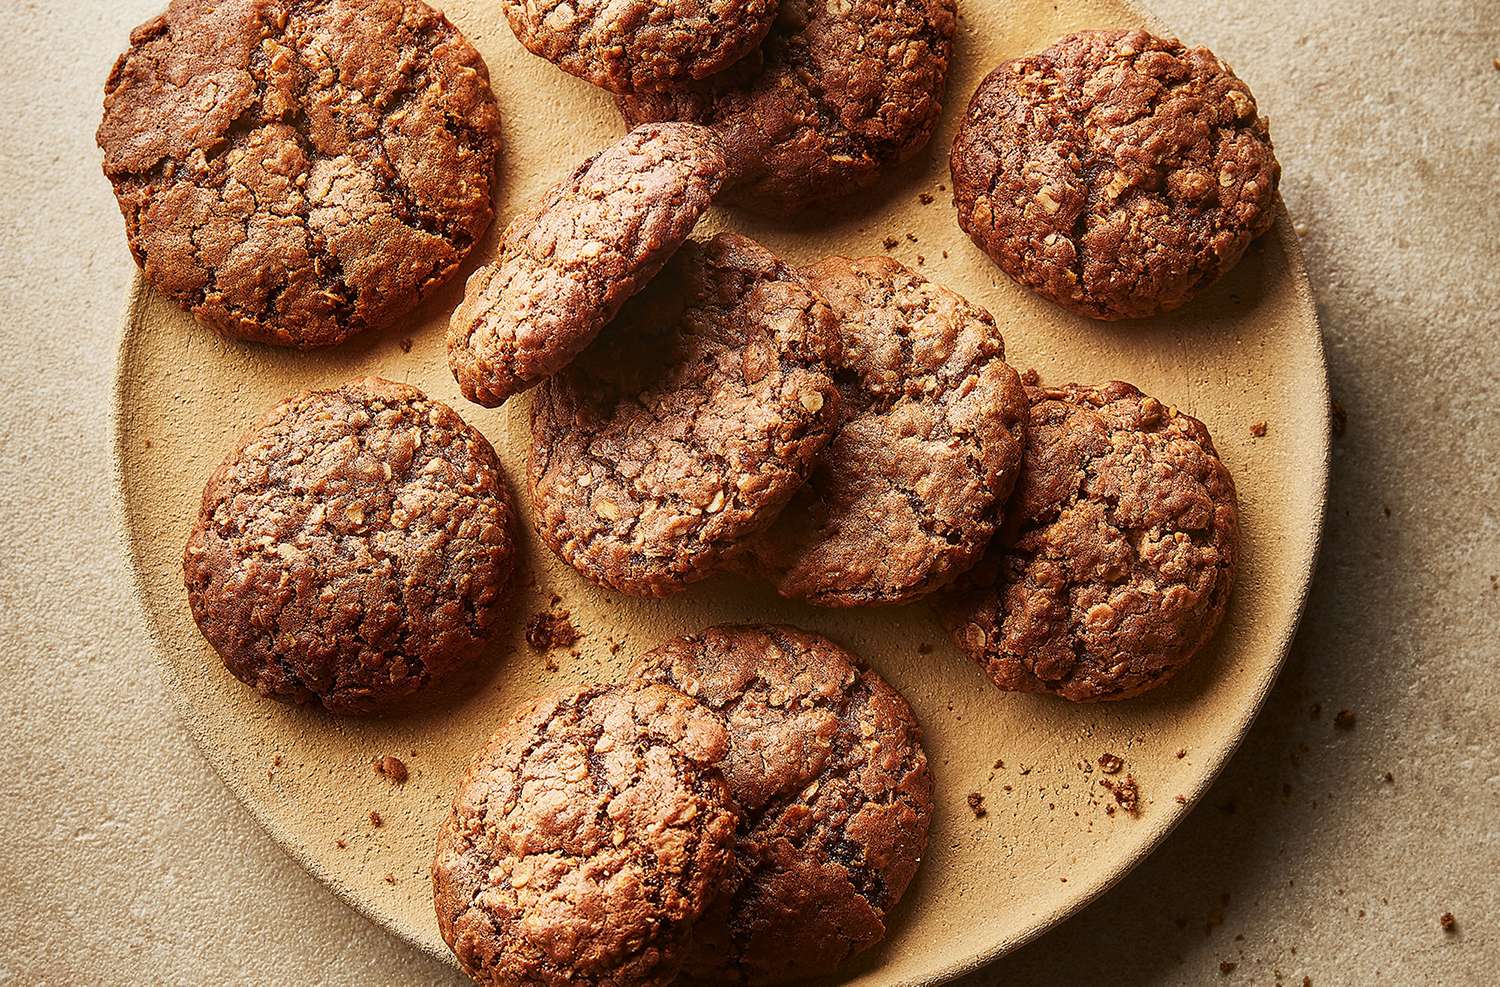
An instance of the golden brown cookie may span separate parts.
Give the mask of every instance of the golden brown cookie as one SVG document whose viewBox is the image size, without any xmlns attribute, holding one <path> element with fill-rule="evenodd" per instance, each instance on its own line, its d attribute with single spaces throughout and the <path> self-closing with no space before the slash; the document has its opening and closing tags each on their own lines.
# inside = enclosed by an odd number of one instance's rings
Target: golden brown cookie
<svg viewBox="0 0 1500 987">
<path fill-rule="evenodd" d="M 534 703 L 499 730 L 476 759 L 456 793 L 450 813 L 439 832 L 432 876 L 438 927 L 466 973 L 485 985 L 666 985 L 677 973 L 691 932 L 730 866 L 736 820 L 718 764 L 727 748 L 726 732 L 711 713 L 672 688 L 639 683 L 622 686 L 588 686 Z"/>
<path fill-rule="evenodd" d="M 1234 485 L 1203 424 L 1122 382 L 1097 387 L 1029 388 L 1031 407 L 1027 447 L 1004 529 L 964 589 L 940 608 L 960 649 L 980 664 L 1000 689 L 1048 693 L 1079 702 L 1128 698 L 1160 685 L 1186 665 L 1211 637 L 1224 612 L 1234 576 L 1239 530 Z"/>
<path fill-rule="evenodd" d="M 267 696 L 293 702 L 316 702 L 336 714 L 385 710 L 479 653 L 501 617 L 513 568 L 512 509 L 501 466 L 490 444 L 448 408 L 407 385 L 368 377 L 332 391 L 308 392 L 281 403 L 247 434 L 209 480 L 183 559 L 189 603 L 201 631 L 234 675 Z"/>
<path fill-rule="evenodd" d="M 315 4 L 278 0 L 173 0 L 165 13 L 137 28 L 106 83 L 104 117 L 96 135 L 126 223 L 129 244 L 147 282 L 215 330 L 232 337 L 296 347 L 327 346 L 403 314 L 450 276 L 490 223 L 500 118 L 481 56 L 442 15 L 418 0 L 337 0 Z"/>
<path fill-rule="evenodd" d="M 754 568 L 773 579 L 780 594 L 825 607 L 907 603 L 944 585 L 975 563 L 988 543 L 1017 476 L 1028 406 L 1020 378 L 1004 360 L 1004 342 L 989 313 L 886 256 L 853 260 L 831 256 L 804 271 L 838 316 L 843 348 L 836 374 L 844 415 L 832 442 L 818 455 L 810 480 L 771 526 L 747 547 Z"/>
<path fill-rule="evenodd" d="M 715 76 L 657 92 L 620 97 L 619 109 L 630 124 L 680 119 L 712 126 L 723 137 L 729 166 L 727 194 L 731 200 L 760 211 L 786 215 L 809 203 L 846 196 L 872 184 L 889 168 L 919 152 L 929 141 L 940 113 L 955 23 L 955 0 L 802 0 L 784 3 L 761 49 Z"/>
<path fill-rule="evenodd" d="M 804 278 L 762 247 L 737 234 L 722 233 L 706 243 L 687 242 L 647 288 L 628 302 L 613 323 L 579 359 L 539 388 L 532 410 L 531 490 L 540 537 L 554 552 L 594 583 L 637 596 L 663 596 L 712 573 L 743 542 L 770 522 L 808 475 L 815 455 L 827 442 L 838 419 L 838 393 L 828 373 L 839 343 L 833 312 Z"/>
<path fill-rule="evenodd" d="M 676 82 L 700 79 L 726 68 L 754 49 L 769 29 L 777 11 L 777 0 L 502 0 L 502 7 L 518 40 L 532 53 L 547 59 L 567 72 L 616 93 L 656 90 Z"/>
<path fill-rule="evenodd" d="M 450 366 L 466 398 L 491 407 L 560 370 L 591 342 L 630 296 L 651 279 L 682 243 L 721 185 L 724 163 L 717 138 L 708 129 L 689 124 L 659 124 L 640 127 L 585 162 L 506 228 L 500 259 L 470 276 L 463 301 L 452 316 L 447 340 Z"/>
<path fill-rule="evenodd" d="M 951 168 L 959 224 L 1010 277 L 1051 301 L 1089 317 L 1114 320 L 1151 316 L 1179 307 L 1237 263 L 1252 239 L 1269 229 L 1274 219 L 1280 171 L 1264 120 L 1247 86 L 1211 52 L 1138 31 L 1088 31 L 1066 37 L 1044 51 L 1000 65 L 979 85 L 952 147 Z"/>
<path fill-rule="evenodd" d="M 675 687 L 716 713 L 730 736 L 722 771 L 741 814 L 733 866 L 724 880 L 722 895 L 699 923 L 681 981 L 702 984 L 772 984 L 826 974 L 885 936 L 887 915 L 901 898 L 924 852 L 932 809 L 931 781 L 919 727 L 904 698 L 851 654 L 821 636 L 784 626 L 720 626 L 668 642 L 642 658 L 632 672 L 634 677 Z"/>
</svg>

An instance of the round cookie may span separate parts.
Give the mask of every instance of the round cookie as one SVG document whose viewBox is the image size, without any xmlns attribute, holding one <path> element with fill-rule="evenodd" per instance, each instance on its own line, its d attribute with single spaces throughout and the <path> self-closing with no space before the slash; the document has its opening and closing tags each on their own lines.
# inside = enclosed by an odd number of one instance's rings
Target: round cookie
<svg viewBox="0 0 1500 987">
<path fill-rule="evenodd" d="M 959 225 L 1013 280 L 1079 315 L 1108 320 L 1147 317 L 1177 308 L 1237 264 L 1252 239 L 1269 229 L 1274 220 L 1280 171 L 1268 132 L 1249 89 L 1213 53 L 1139 31 L 1096 31 L 1069 35 L 1041 53 L 1005 63 L 993 71 L 976 90 L 952 147 L 951 168 Z"/>
<path fill-rule="evenodd" d="M 1119 381 L 1099 387 L 1032 388 L 1028 444 L 1005 528 L 969 581 L 970 585 L 942 608 L 955 641 L 1003 690 L 1051 693 L 1076 702 L 1122 699 L 1156 688 L 1187 664 L 1211 637 L 1224 612 L 1233 579 L 1239 532 L 1235 487 L 1203 424 Z"/>
<path fill-rule="evenodd" d="M 932 809 L 931 781 L 917 723 L 904 699 L 856 658 L 821 636 L 782 626 L 720 626 L 667 643 L 641 659 L 631 675 L 677 688 L 717 713 L 731 738 L 722 769 L 741 815 L 734 865 L 725 879 L 722 896 L 698 924 L 681 980 L 694 983 L 770 984 L 826 974 L 885 936 L 885 917 L 901 898 L 924 852 Z"/>
<path fill-rule="evenodd" d="M 316 702 L 335 714 L 365 713 L 386 709 L 480 652 L 501 615 L 513 567 L 512 508 L 499 461 L 487 440 L 448 408 L 406 385 L 368 377 L 331 391 L 305 393 L 281 403 L 247 434 L 208 481 L 183 560 L 189 605 L 201 631 L 234 675 L 267 696 L 291 702 Z"/>
<path fill-rule="evenodd" d="M 617 94 L 656 90 L 676 82 L 704 78 L 732 65 L 755 48 L 768 31 L 776 15 L 777 0 L 624 0 L 502 0 L 503 9 L 518 40 L 531 52 L 552 62 L 567 72 Z"/>
<path fill-rule="evenodd" d="M 222 335 L 301 348 L 330 345 L 401 315 L 450 276 L 490 223 L 500 119 L 482 58 L 444 17 L 419 0 L 339 0 L 315 5 L 276 0 L 173 0 L 165 13 L 136 29 L 108 79 L 98 141 L 125 220 L 129 245 L 148 282 Z"/>
<path fill-rule="evenodd" d="M 759 211 L 788 214 L 809 203 L 846 195 L 873 184 L 889 167 L 912 156 L 928 143 L 939 117 L 955 24 L 955 0 L 799 0 L 784 4 L 760 51 L 714 77 L 659 92 L 620 97 L 618 106 L 629 123 L 680 119 L 714 126 L 724 140 L 730 171 L 729 198 Z"/>
<path fill-rule="evenodd" d="M 464 300 L 452 315 L 448 337 L 449 363 L 465 397 L 491 408 L 561 369 L 589 344 L 629 297 L 649 281 L 684 240 L 721 185 L 724 163 L 717 139 L 706 127 L 670 123 L 638 127 L 619 142 L 591 157 L 507 227 L 499 261 L 476 271 L 467 282 Z"/>
<path fill-rule="evenodd" d="M 531 488 L 540 538 L 580 573 L 597 584 L 638 596 L 664 596 L 714 572 L 727 555 L 771 521 L 808 475 L 815 455 L 828 442 L 838 419 L 838 394 L 827 369 L 837 355 L 838 325 L 828 306 L 801 276 L 752 240 L 723 232 L 707 243 L 687 242 L 647 288 L 629 301 L 595 344 L 563 372 L 539 388 L 532 412 Z"/>
<path fill-rule="evenodd" d="M 837 376 L 845 415 L 834 438 L 819 455 L 808 483 L 748 551 L 782 595 L 828 607 L 904 603 L 941 587 L 971 566 L 984 551 L 1018 474 L 1028 404 L 1019 376 L 1004 361 L 1004 342 L 989 313 L 885 256 L 851 260 L 833 256 L 804 271 L 839 317 L 843 346 Z"/>
<path fill-rule="evenodd" d="M 589 686 L 535 703 L 496 732 L 462 781 L 438 837 L 432 874 L 435 908 L 441 933 L 469 977 L 486 985 L 666 985 L 675 977 L 694 924 L 710 902 L 731 863 L 736 817 L 717 766 L 727 748 L 726 732 L 711 713 L 674 690 L 650 683 L 621 686 Z"/>
</svg>

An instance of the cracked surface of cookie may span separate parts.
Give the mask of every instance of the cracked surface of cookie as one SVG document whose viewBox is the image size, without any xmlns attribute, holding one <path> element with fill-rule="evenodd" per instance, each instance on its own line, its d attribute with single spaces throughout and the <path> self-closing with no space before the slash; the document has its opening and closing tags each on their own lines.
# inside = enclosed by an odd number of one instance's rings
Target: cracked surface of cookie
<svg viewBox="0 0 1500 987">
<path fill-rule="evenodd" d="M 703 78 L 726 68 L 753 50 L 770 28 L 778 8 L 774 0 L 566 0 L 503 0 L 502 6 L 516 36 L 523 46 L 569 73 L 615 93 L 656 90 L 676 82 Z"/>
<path fill-rule="evenodd" d="M 165 13 L 136 29 L 105 85 L 104 117 L 96 135 L 126 223 L 128 242 L 147 282 L 220 333 L 243 339 L 300 347 L 326 346 L 397 317 L 449 277 L 490 223 L 500 120 L 484 62 L 445 17 L 418 0 L 173 0 Z"/>
<path fill-rule="evenodd" d="M 1051 693 L 1078 702 L 1128 698 L 1160 685 L 1186 665 L 1211 637 L 1226 608 L 1234 573 L 1240 531 L 1234 485 L 1203 424 L 1122 382 L 1097 387 L 1028 388 L 1031 404 L 1028 442 L 1006 525 L 962 592 L 941 607 L 956 644 L 1003 690 Z"/>
<path fill-rule="evenodd" d="M 368 377 L 332 391 L 309 392 L 282 402 L 243 438 L 206 484 L 199 516 L 185 549 L 184 569 L 190 607 L 201 631 L 234 675 L 267 696 L 293 702 L 317 702 L 335 714 L 382 711 L 479 653 L 501 616 L 513 567 L 512 508 L 499 461 L 489 443 L 450 409 L 406 385 Z"/>
<path fill-rule="evenodd" d="M 762 48 L 723 72 L 702 81 L 619 98 L 620 111 L 633 124 L 657 120 L 683 120 L 712 125 L 723 137 L 730 175 L 725 194 L 734 201 L 761 211 L 786 214 L 812 202 L 848 195 L 875 182 L 887 168 L 910 157 L 928 143 L 940 113 L 955 24 L 955 0 L 785 0 Z"/>
<path fill-rule="evenodd" d="M 830 307 L 805 279 L 761 246 L 737 234 L 722 233 L 706 243 L 688 242 L 578 360 L 539 387 L 532 411 L 531 487 L 540 537 L 586 579 L 637 596 L 663 596 L 715 571 L 729 553 L 768 523 L 806 479 L 816 453 L 829 440 L 838 419 L 838 394 L 828 368 L 837 355 L 838 330 Z"/>
<path fill-rule="evenodd" d="M 708 710 L 665 685 L 589 686 L 536 702 L 496 732 L 463 779 L 438 837 L 432 876 L 438 927 L 464 969 L 477 983 L 493 985 L 666 985 L 677 973 L 690 933 L 730 866 L 736 820 L 718 764 L 728 747 L 724 729 Z"/>
<path fill-rule="evenodd" d="M 804 271 L 840 319 L 843 353 L 836 372 L 844 414 L 837 434 L 816 459 L 812 476 L 770 528 L 749 545 L 754 567 L 773 579 L 780 594 L 826 607 L 905 603 L 941 587 L 972 565 L 985 549 L 1018 473 L 1028 404 L 1019 376 L 1004 360 L 1004 342 L 989 313 L 886 256 L 852 260 L 831 256 Z"/>
<path fill-rule="evenodd" d="M 1085 316 L 1110 320 L 1145 317 L 1176 309 L 1235 265 L 1253 239 L 1268 230 L 1274 221 L 1280 172 L 1267 127 L 1247 86 L 1211 52 L 1138 31 L 1097 31 L 1070 35 L 1043 52 L 1005 63 L 993 71 L 976 90 L 952 147 L 951 168 L 959 225 L 1010 277 L 1043 297 Z"/>
<path fill-rule="evenodd" d="M 586 161 L 507 227 L 499 261 L 475 271 L 467 283 L 464 300 L 451 317 L 448 339 L 449 363 L 465 397 L 491 407 L 560 370 L 588 345 L 630 296 L 650 280 L 681 244 L 720 187 L 724 165 L 716 136 L 704 127 L 668 123 L 643 126 Z"/>
<path fill-rule="evenodd" d="M 932 807 L 931 780 L 917 722 L 905 700 L 876 673 L 828 639 L 789 626 L 720 626 L 668 642 L 642 658 L 630 674 L 679 689 L 716 713 L 729 733 L 729 749 L 722 765 L 730 793 L 741 812 L 734 865 L 724 880 L 723 893 L 698 924 L 681 980 L 693 983 L 771 984 L 826 974 L 884 937 L 886 916 L 902 896 L 924 852 Z"/>
</svg>

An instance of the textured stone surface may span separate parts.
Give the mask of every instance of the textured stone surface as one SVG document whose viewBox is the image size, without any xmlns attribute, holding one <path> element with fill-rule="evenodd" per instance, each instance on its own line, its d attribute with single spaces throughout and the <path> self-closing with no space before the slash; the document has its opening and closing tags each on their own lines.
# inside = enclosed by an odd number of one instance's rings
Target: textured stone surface
<svg viewBox="0 0 1500 987">
<path fill-rule="evenodd" d="M 1272 115 L 1287 202 L 1299 225 L 1326 334 L 1333 390 L 1349 420 L 1335 447 L 1327 534 L 1306 617 L 1281 684 L 1217 787 L 1150 860 L 1090 909 L 968 983 L 1101 980 L 1180 984 L 1293 983 L 1475 983 L 1496 956 L 1493 817 L 1500 730 L 1493 631 L 1500 571 L 1500 419 L 1493 413 L 1500 342 L 1487 326 L 1500 301 L 1495 271 L 1500 209 L 1493 181 L 1500 148 L 1500 26 L 1480 0 L 1400 11 L 1344 0 L 1313 6 L 1156 0 L 1163 21 L 1227 58 Z M 163 698 L 108 513 L 109 405 L 118 317 L 134 265 L 121 246 L 118 212 L 92 145 L 103 78 L 129 29 L 160 9 L 154 0 L 18 7 L 3 41 L 0 75 L 13 99 L 0 121 L 5 221 L 0 226 L 0 286 L 10 301 L 0 371 L 13 386 L 4 413 L 0 519 L 10 544 L 0 559 L 0 625 L 8 687 L 0 699 L 6 887 L 27 889 L 0 902 L 0 922 L 30 931 L 0 946 L 0 973 L 28 983 L 205 983 L 253 970 L 262 983 L 462 983 L 457 974 L 411 950 L 349 909 L 287 857 L 222 787 Z M 1332 724 L 1341 708 L 1357 713 L 1350 731 Z M 1451 936 L 1438 926 L 1444 911 L 1457 920 Z"/>
</svg>

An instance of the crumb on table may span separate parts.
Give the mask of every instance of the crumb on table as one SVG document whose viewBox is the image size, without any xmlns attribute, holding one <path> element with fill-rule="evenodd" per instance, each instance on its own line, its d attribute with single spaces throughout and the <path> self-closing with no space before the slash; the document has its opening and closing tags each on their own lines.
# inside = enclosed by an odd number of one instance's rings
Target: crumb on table
<svg viewBox="0 0 1500 987">
<path fill-rule="evenodd" d="M 375 759 L 371 766 L 374 772 L 397 785 L 402 785 L 408 780 L 409 774 L 408 769 L 404 762 L 393 756 L 388 755 Z"/>
<path fill-rule="evenodd" d="M 966 801 L 971 811 L 976 819 L 981 818 L 987 815 L 987 811 L 984 806 L 984 795 L 978 792 L 972 792 L 967 795 Z"/>
</svg>

